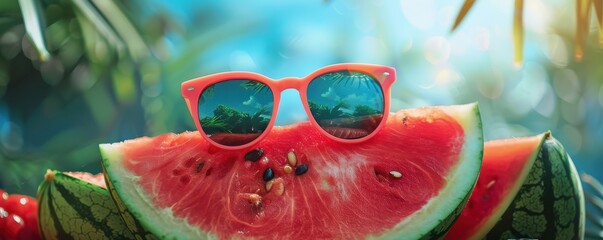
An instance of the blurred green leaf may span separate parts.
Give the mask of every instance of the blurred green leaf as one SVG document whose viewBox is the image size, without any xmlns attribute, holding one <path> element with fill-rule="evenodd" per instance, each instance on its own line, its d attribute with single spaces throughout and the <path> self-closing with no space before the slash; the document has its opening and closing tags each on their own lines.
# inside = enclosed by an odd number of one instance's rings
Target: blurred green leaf
<svg viewBox="0 0 603 240">
<path fill-rule="evenodd" d="M 43 21 L 44 17 L 42 12 L 37 4 L 36 0 L 19 0 L 19 3 L 23 17 L 27 34 L 36 48 L 39 54 L 40 59 L 44 61 L 45 60 L 49 59 L 50 54 L 46 48 L 44 32 L 45 27 Z"/>
<path fill-rule="evenodd" d="M 64 144 L 67 142 L 74 140 L 72 139 L 77 139 L 82 135 L 81 133 L 86 131 L 86 129 L 79 127 L 74 127 L 72 128 L 66 129 L 57 134 L 52 138 L 45 143 L 43 147 L 47 153 L 58 153 L 67 152 L 72 150 L 73 146 Z"/>
<path fill-rule="evenodd" d="M 133 103 L 137 99 L 135 79 L 134 72 L 131 64 L 123 62 L 116 67 L 118 68 L 113 71 L 113 90 L 119 102 L 120 102 L 126 105 Z"/>
<path fill-rule="evenodd" d="M 138 61 L 145 57 L 149 56 L 149 51 L 145 43 L 140 35 L 138 31 L 116 3 L 112 0 L 92 0 L 98 9 L 103 15 L 111 24 L 115 29 L 121 37 L 127 46 L 127 48 L 134 60 Z"/>
<path fill-rule="evenodd" d="M 602 197 L 603 197 L 603 184 L 591 175 L 584 173 L 582 173 L 581 176 L 582 181 L 588 185 L 590 185 L 595 191 L 597 193 Z"/>
<path fill-rule="evenodd" d="M 76 15 L 80 21 L 83 26 L 82 27 L 84 33 L 84 37 L 91 38 L 90 33 L 89 28 L 84 25 L 88 24 L 92 24 L 98 31 L 113 47 L 119 51 L 123 50 L 125 46 L 121 39 L 117 35 L 113 29 L 98 12 L 88 1 L 74 0 L 73 2 L 85 17 L 84 18 L 76 12 Z M 91 41 L 91 39 L 86 39 L 87 41 Z M 88 33 L 88 36 L 85 34 Z"/>
<path fill-rule="evenodd" d="M 180 56 L 174 57 L 170 59 L 164 64 L 167 71 L 173 73 L 177 72 L 183 74 L 189 75 L 192 69 L 198 69 L 199 65 L 194 62 L 201 54 L 214 45 L 221 43 L 227 39 L 247 32 L 253 30 L 256 23 L 254 22 L 246 21 L 243 23 L 231 24 L 214 28 L 205 32 L 197 37 L 188 41 L 187 45 L 182 48 L 187 50 Z M 188 76 L 182 78 L 179 76 L 169 76 L 184 82 Z M 172 84 L 178 89 L 181 87 L 176 84 Z"/>
<path fill-rule="evenodd" d="M 109 90 L 101 84 L 95 84 L 92 88 L 84 92 L 83 96 L 88 107 L 95 121 L 98 126 L 108 126 L 111 121 L 116 115 L 116 110 L 113 102 L 108 100 L 112 99 L 111 98 Z M 104 101 L 99 101 L 100 98 Z"/>
</svg>

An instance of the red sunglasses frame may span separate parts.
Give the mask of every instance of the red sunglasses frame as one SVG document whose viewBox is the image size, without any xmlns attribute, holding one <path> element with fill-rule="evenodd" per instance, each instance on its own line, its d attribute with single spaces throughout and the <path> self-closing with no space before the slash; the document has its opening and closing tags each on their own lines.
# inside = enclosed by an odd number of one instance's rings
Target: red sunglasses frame
<svg viewBox="0 0 603 240">
<path fill-rule="evenodd" d="M 281 92 L 287 89 L 296 89 L 299 93 L 306 113 L 312 124 L 317 128 L 326 136 L 336 141 L 350 143 L 356 143 L 364 141 L 375 135 L 386 124 L 390 109 L 390 95 L 391 85 L 396 81 L 396 73 L 395 68 L 380 65 L 351 63 L 344 63 L 331 65 L 321 68 L 302 78 L 290 77 L 278 79 L 272 79 L 257 73 L 249 72 L 226 72 L 209 75 L 189 80 L 182 83 L 181 88 L 182 95 L 185 100 L 197 128 L 197 129 L 205 139 L 214 145 L 224 149 L 233 150 L 246 148 L 257 143 L 267 135 L 271 131 L 278 112 Z M 368 135 L 357 139 L 344 139 L 333 136 L 320 127 L 311 112 L 309 106 L 307 99 L 307 89 L 310 82 L 319 76 L 329 73 L 339 71 L 350 71 L 361 72 L 371 76 L 379 83 L 383 93 L 384 102 L 383 117 L 376 129 Z M 257 138 L 250 142 L 239 146 L 231 146 L 223 145 L 212 140 L 203 130 L 200 123 L 198 112 L 198 100 L 203 91 L 209 86 L 219 82 L 230 80 L 243 80 L 241 79 L 259 81 L 269 87 L 272 91 L 274 100 L 272 114 L 270 121 L 267 127 Z"/>
</svg>

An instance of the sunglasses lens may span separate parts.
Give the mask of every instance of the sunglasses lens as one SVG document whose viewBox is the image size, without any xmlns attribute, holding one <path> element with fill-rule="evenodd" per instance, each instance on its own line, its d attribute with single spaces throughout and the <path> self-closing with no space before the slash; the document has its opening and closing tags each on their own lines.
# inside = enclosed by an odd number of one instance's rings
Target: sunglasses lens
<svg viewBox="0 0 603 240">
<path fill-rule="evenodd" d="M 312 80 L 309 85 L 307 91 L 307 98 L 310 110 L 314 118 L 320 127 L 333 136 L 344 139 L 355 139 L 364 137 L 372 133 L 379 125 L 383 119 L 384 107 L 384 97 L 382 89 L 378 81 L 370 75 L 361 72 L 349 71 L 340 71 L 324 74 Z"/>
<path fill-rule="evenodd" d="M 268 86 L 260 82 L 252 80 L 227 80 L 211 85 L 204 90 L 199 98 L 198 111 L 201 126 L 204 132 L 214 141 L 220 144 L 228 146 L 239 146 L 251 142 L 261 135 L 263 131 L 267 128 L 272 116 L 273 104 L 274 100 L 272 91 Z"/>
</svg>

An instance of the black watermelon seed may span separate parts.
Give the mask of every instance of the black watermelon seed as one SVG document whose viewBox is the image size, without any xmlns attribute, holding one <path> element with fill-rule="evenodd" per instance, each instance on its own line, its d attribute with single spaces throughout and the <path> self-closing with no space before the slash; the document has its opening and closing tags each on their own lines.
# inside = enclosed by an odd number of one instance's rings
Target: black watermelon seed
<svg viewBox="0 0 603 240">
<path fill-rule="evenodd" d="M 274 173 L 272 169 L 272 167 L 271 169 L 270 167 L 266 169 L 263 174 L 263 180 L 265 181 L 269 181 L 273 179 L 274 177 Z"/>
<path fill-rule="evenodd" d="M 201 171 L 203 168 L 205 164 L 204 160 L 203 162 L 199 163 L 196 168 L 196 173 L 202 172 Z"/>
<path fill-rule="evenodd" d="M 298 165 L 295 169 L 295 174 L 299 176 L 299 175 L 303 175 L 304 174 L 308 171 L 308 167 L 307 164 L 300 164 L 302 165 Z"/>
<path fill-rule="evenodd" d="M 262 157 L 263 153 L 263 149 L 261 148 L 256 148 L 246 153 L 244 157 L 245 160 L 255 162 L 259 160 Z"/>
</svg>

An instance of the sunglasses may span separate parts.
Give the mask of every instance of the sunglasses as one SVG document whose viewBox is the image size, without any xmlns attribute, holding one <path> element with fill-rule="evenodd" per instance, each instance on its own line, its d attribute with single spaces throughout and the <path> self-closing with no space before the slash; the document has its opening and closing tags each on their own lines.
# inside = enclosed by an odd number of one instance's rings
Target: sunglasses
<svg viewBox="0 0 603 240">
<path fill-rule="evenodd" d="M 395 69 L 387 66 L 364 64 L 335 64 L 320 69 L 303 78 L 288 77 L 276 80 L 252 72 L 225 72 L 197 78 L 182 83 L 181 91 L 198 130 L 211 143 L 225 149 L 240 149 L 253 145 L 262 139 L 272 128 L 277 115 L 281 92 L 287 89 L 296 89 L 300 94 L 304 108 L 312 124 L 328 137 L 336 141 L 352 143 L 364 141 L 375 135 L 384 125 L 388 117 L 390 105 L 390 89 L 395 79 Z"/>
</svg>

